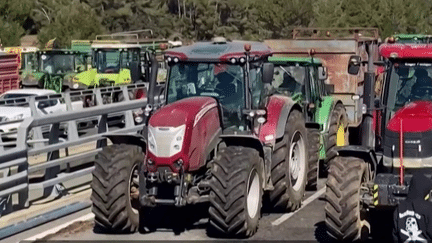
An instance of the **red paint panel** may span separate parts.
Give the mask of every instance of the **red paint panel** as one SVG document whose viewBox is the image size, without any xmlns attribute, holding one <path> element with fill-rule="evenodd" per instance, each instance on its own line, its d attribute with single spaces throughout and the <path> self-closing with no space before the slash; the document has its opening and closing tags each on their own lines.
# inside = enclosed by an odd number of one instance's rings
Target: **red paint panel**
<svg viewBox="0 0 432 243">
<path fill-rule="evenodd" d="M 277 95 L 274 95 L 270 97 L 269 102 L 267 108 L 267 121 L 261 126 L 259 134 L 259 138 L 261 142 L 266 144 L 270 143 L 274 145 L 276 137 L 276 132 L 279 119 L 282 110 L 284 106 L 284 105 L 288 103 L 288 101 L 286 97 Z M 272 134 L 273 138 L 274 139 L 266 139 L 267 136 L 271 136 Z"/>
<path fill-rule="evenodd" d="M 395 113 L 395 114 L 390 120 L 387 126 L 388 129 L 394 132 L 400 132 L 401 128 L 401 120 L 403 120 L 403 132 L 423 132 L 432 130 L 432 102 L 426 101 L 417 101 L 407 105 Z"/>
<path fill-rule="evenodd" d="M 17 54 L 1 54 L 0 57 L 0 94 L 10 90 L 17 89 L 19 88 L 19 83 L 20 79 L 19 74 L 19 66 L 20 64 L 19 59 L 19 55 Z"/>
<path fill-rule="evenodd" d="M 432 45 L 424 44 L 384 44 L 379 47 L 379 49 L 380 55 L 386 58 L 391 58 L 389 57 L 398 58 L 432 58 Z"/>
<path fill-rule="evenodd" d="M 181 125 L 186 124 L 185 134 L 182 149 L 183 150 L 169 158 L 158 158 L 147 149 L 147 158 L 155 162 L 155 171 L 157 167 L 168 166 L 174 171 L 176 171 L 173 163 L 182 158 L 186 171 L 193 171 L 198 169 L 204 164 L 206 157 L 205 151 L 214 135 L 217 133 L 220 127 L 219 120 L 219 115 L 216 102 L 213 98 L 205 97 L 192 97 L 175 102 L 164 107 L 158 110 L 155 114 L 151 116 L 149 123 L 152 127 L 177 127 Z M 150 172 L 153 169 L 149 168 Z"/>
</svg>

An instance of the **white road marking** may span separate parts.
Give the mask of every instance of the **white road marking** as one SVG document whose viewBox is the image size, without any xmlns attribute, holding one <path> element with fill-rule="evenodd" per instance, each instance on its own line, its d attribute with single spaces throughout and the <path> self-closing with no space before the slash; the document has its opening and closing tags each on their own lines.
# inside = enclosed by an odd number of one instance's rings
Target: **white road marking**
<svg viewBox="0 0 432 243">
<path fill-rule="evenodd" d="M 297 210 L 293 212 L 287 213 L 282 215 L 281 217 L 274 221 L 272 223 L 273 226 L 277 226 L 281 224 L 285 221 L 289 219 L 291 217 L 296 213 L 303 209 L 304 207 L 316 199 L 320 196 L 325 192 L 325 187 L 324 187 L 318 191 L 304 201 L 303 202 L 301 207 Z"/>
<path fill-rule="evenodd" d="M 67 227 L 72 224 L 79 221 L 86 221 L 94 218 L 94 214 L 93 213 L 89 213 L 78 218 L 63 224 L 54 228 L 48 230 L 36 235 L 29 238 L 25 239 L 25 241 L 34 241 L 38 239 L 42 238 L 50 234 L 52 234 L 56 233 L 60 230 Z"/>
</svg>

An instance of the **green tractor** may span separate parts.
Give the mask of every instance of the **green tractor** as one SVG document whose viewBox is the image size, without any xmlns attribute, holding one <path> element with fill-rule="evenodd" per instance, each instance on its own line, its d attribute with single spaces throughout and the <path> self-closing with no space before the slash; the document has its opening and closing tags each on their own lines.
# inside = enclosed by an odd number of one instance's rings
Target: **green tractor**
<svg viewBox="0 0 432 243">
<path fill-rule="evenodd" d="M 432 35 L 416 34 L 396 34 L 388 38 L 386 42 L 391 43 L 411 44 L 426 44 L 431 43 L 432 37 Z"/>
<path fill-rule="evenodd" d="M 82 52 L 65 49 L 44 49 L 36 52 L 37 63 L 36 68 L 30 71 L 27 71 L 22 74 L 22 84 L 23 88 L 33 88 L 50 89 L 59 93 L 68 90 L 80 88 L 73 81 L 74 77 L 78 74 L 86 71 L 86 54 Z"/>
<path fill-rule="evenodd" d="M 320 147 L 312 146 L 308 149 L 319 150 L 319 160 L 326 160 L 328 154 L 333 153 L 336 146 L 342 146 L 347 144 L 345 130 L 346 124 L 340 123 L 340 121 L 347 121 L 345 108 L 341 100 L 330 95 L 331 87 L 324 82 L 327 78 L 327 70 L 323 65 L 322 60 L 318 58 L 298 57 L 269 57 L 268 61 L 274 64 L 274 77 L 272 85 L 276 92 L 290 97 L 297 103 L 301 105 L 306 115 L 306 121 L 318 123 L 321 127 L 310 131 L 309 137 L 314 141 L 320 140 Z M 310 189 L 316 189 L 318 164 L 310 164 L 311 168 L 309 168 L 308 179 Z M 310 144 L 319 144 L 313 142 Z"/>
</svg>

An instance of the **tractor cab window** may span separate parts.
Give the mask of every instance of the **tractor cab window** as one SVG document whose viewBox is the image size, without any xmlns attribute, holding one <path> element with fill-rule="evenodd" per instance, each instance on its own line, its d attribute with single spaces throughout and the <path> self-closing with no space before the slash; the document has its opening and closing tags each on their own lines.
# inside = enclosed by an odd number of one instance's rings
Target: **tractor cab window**
<svg viewBox="0 0 432 243">
<path fill-rule="evenodd" d="M 140 52 L 139 49 L 129 49 L 126 51 L 122 51 L 121 54 L 121 68 L 130 68 L 132 62 L 133 63 L 139 63 L 140 59 L 139 61 Z"/>
<path fill-rule="evenodd" d="M 37 65 L 34 64 L 38 63 L 36 61 L 36 53 L 32 52 L 34 53 L 29 52 L 31 53 L 22 53 L 21 56 L 21 70 L 31 71 L 32 70 L 36 69 Z"/>
<path fill-rule="evenodd" d="M 238 65 L 207 63 L 180 63 L 174 65 L 169 69 L 167 103 L 171 103 L 185 98 L 199 96 L 207 96 L 216 98 L 220 103 L 222 107 L 224 115 L 224 125 L 227 127 L 234 126 L 239 127 L 243 120 L 242 111 L 245 106 L 244 101 L 245 93 L 243 88 L 244 72 L 243 68 Z"/>
<path fill-rule="evenodd" d="M 410 102 L 420 100 L 425 100 L 432 101 L 432 63 L 395 63 L 390 70 L 390 78 L 388 86 L 389 90 L 387 100 L 387 107 L 392 114 Z"/>
<path fill-rule="evenodd" d="M 74 72 L 75 68 L 74 61 L 74 55 L 72 54 L 42 54 L 41 57 L 41 70 L 50 74 L 59 74 L 71 72 Z"/>
<path fill-rule="evenodd" d="M 306 72 L 305 67 L 297 64 L 280 65 L 274 67 L 274 77 L 272 85 L 276 90 L 277 92 L 293 97 L 304 93 L 305 85 L 305 80 Z"/>
<path fill-rule="evenodd" d="M 264 92 L 264 85 L 262 82 L 262 69 L 260 65 L 256 64 L 256 65 L 252 64 L 250 68 L 250 74 L 249 72 L 250 78 L 251 100 L 252 109 L 258 109 L 262 108 L 262 102 L 264 99 L 265 92 L 264 94 L 263 90 Z"/>
<path fill-rule="evenodd" d="M 111 49 L 109 50 L 97 50 L 96 57 L 95 56 L 96 62 L 96 66 L 98 73 L 119 73 L 120 71 L 120 50 Z"/>
</svg>

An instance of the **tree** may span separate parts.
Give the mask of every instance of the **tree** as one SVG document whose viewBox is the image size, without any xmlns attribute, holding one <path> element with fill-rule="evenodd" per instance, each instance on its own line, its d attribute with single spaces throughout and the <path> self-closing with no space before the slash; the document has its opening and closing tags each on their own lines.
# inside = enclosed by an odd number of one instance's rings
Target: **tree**
<svg viewBox="0 0 432 243">
<path fill-rule="evenodd" d="M 29 0 L 19 0 L 21 1 L 13 0 L 0 0 L 0 38 L 2 41 L 3 46 L 15 46 L 20 45 L 20 38 L 27 32 L 23 27 L 29 19 L 30 12 L 33 7 L 33 1 Z"/>
</svg>

